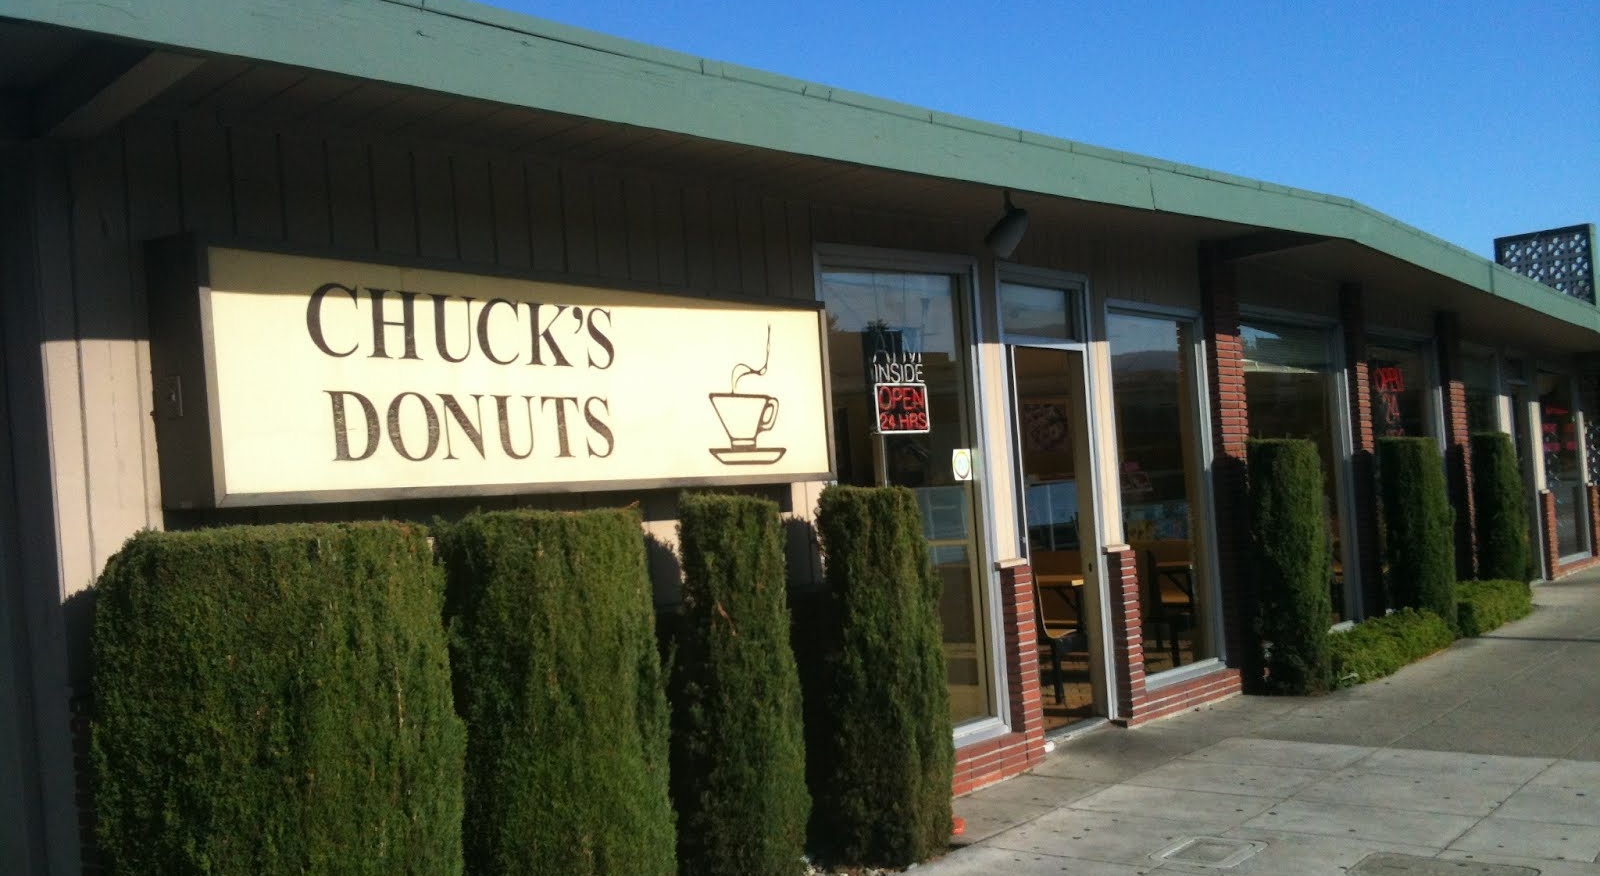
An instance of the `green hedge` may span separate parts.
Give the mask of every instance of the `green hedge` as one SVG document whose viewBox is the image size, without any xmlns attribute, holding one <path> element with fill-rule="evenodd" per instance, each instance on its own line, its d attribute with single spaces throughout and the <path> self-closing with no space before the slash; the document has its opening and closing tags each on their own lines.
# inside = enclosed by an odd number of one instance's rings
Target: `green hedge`
<svg viewBox="0 0 1600 876">
<path fill-rule="evenodd" d="M 679 533 L 684 576 L 683 604 L 676 628 L 669 696 L 672 705 L 671 790 L 678 817 L 679 872 L 701 876 L 776 876 L 805 873 L 804 852 L 810 800 L 806 787 L 799 679 L 789 640 L 789 617 L 785 597 L 784 536 L 776 503 L 755 497 L 684 495 L 679 502 Z"/>
<path fill-rule="evenodd" d="M 1314 442 L 1300 439 L 1251 440 L 1248 445 L 1250 532 L 1253 573 L 1258 591 L 1257 629 L 1266 647 L 1264 688 L 1273 693 L 1295 695 L 1325 693 L 1331 685 L 1326 633 L 1333 620 L 1329 592 L 1332 575 L 1323 504 L 1322 471 Z"/>
<path fill-rule="evenodd" d="M 941 585 L 932 572 L 915 496 L 907 489 L 831 486 L 820 497 L 817 522 L 825 560 L 825 579 L 829 594 L 813 635 L 823 656 L 814 691 L 807 692 L 808 779 L 812 793 L 811 846 L 822 857 L 838 863 L 898 867 L 921 861 L 943 850 L 950 834 L 953 755 L 946 671 L 938 606 Z"/>
<path fill-rule="evenodd" d="M 1389 675 L 1406 665 L 1449 646 L 1455 639 L 1455 633 L 1448 622 L 1429 611 L 1408 608 L 1361 622 L 1349 630 L 1327 634 L 1335 682 L 1338 687 L 1346 687 Z"/>
<path fill-rule="evenodd" d="M 1475 433 L 1470 437 L 1478 560 L 1478 577 L 1485 580 L 1504 579 L 1527 579 L 1530 556 L 1528 537 L 1527 505 L 1522 478 L 1511 436 L 1502 432 Z"/>
<path fill-rule="evenodd" d="M 1382 488 L 1388 589 L 1394 607 L 1426 609 L 1453 625 L 1456 617 L 1456 581 L 1453 512 L 1449 503 L 1440 451 L 1437 442 L 1430 438 L 1386 437 L 1377 440 L 1378 466 Z"/>
<path fill-rule="evenodd" d="M 170 876 L 174 874 L 460 874 L 464 730 L 452 707 L 438 572 L 424 534 L 396 524 L 249 527 L 136 535 L 111 559 L 95 590 L 93 773 L 99 844 L 108 873 Z"/>
<path fill-rule="evenodd" d="M 457 704 L 468 730 L 464 842 L 468 872 L 474 876 L 509 874 L 672 874 L 675 870 L 674 820 L 668 795 L 668 717 L 657 650 L 642 530 L 635 511 L 503 512 L 476 514 L 440 531 L 439 545 L 446 569 Z"/>
<path fill-rule="evenodd" d="M 1531 587 L 1524 580 L 1486 580 L 1461 582 L 1458 589 L 1458 613 L 1460 630 L 1463 636 L 1477 636 L 1497 628 L 1508 622 L 1527 616 L 1533 609 Z"/>
</svg>

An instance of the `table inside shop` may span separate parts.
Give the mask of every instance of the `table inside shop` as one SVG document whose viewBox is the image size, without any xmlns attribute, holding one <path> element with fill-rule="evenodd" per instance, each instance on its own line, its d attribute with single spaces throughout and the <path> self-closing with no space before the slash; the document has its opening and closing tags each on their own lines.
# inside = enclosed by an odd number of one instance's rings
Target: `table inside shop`
<svg viewBox="0 0 1600 876">
<path fill-rule="evenodd" d="M 1081 623 L 1082 613 L 1082 589 L 1085 579 L 1081 573 L 1034 573 L 1034 585 L 1041 590 L 1059 594 L 1073 610 L 1075 622 Z"/>
</svg>

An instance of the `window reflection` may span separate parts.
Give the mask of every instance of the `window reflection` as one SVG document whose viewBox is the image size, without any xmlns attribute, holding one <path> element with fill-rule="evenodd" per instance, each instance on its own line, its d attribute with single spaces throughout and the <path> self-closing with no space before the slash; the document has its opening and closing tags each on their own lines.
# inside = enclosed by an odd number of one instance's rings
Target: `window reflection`
<svg viewBox="0 0 1600 876">
<path fill-rule="evenodd" d="M 991 667 L 980 583 L 972 482 L 956 482 L 950 462 L 953 449 L 972 446 L 966 367 L 955 305 L 956 279 L 947 275 L 878 271 L 826 271 L 822 277 L 822 295 L 827 313 L 830 373 L 838 481 L 846 484 L 906 486 L 916 494 L 932 562 L 943 586 L 940 605 L 953 721 L 992 716 Z M 877 429 L 871 363 L 887 350 L 903 361 L 918 361 L 927 393 L 929 429 L 926 433 L 879 435 Z"/>
<path fill-rule="evenodd" d="M 1572 380 L 1564 376 L 1540 372 L 1537 376 L 1541 429 L 1540 438 L 1545 467 L 1546 487 L 1553 495 L 1556 507 L 1555 521 L 1557 552 L 1562 557 L 1589 552 L 1587 520 L 1587 492 L 1582 480 L 1582 447 L 1577 429 L 1577 418 L 1573 410 L 1574 397 Z"/>
<path fill-rule="evenodd" d="M 1249 432 L 1252 438 L 1300 438 L 1314 441 L 1323 468 L 1324 506 L 1333 572 L 1330 587 L 1334 619 L 1344 616 L 1344 581 L 1342 559 L 1340 507 L 1335 466 L 1339 460 L 1332 380 L 1337 379 L 1331 352 L 1331 332 L 1322 329 L 1253 323 L 1242 327 Z"/>
<path fill-rule="evenodd" d="M 1373 344 L 1368 346 L 1369 397 L 1375 437 L 1418 437 L 1427 435 L 1426 403 L 1429 378 L 1422 349 L 1412 346 L 1396 346 Z"/>
<path fill-rule="evenodd" d="M 1216 655 L 1205 633 L 1204 612 L 1210 608 L 1203 583 L 1195 520 L 1201 497 L 1201 437 L 1195 412 L 1194 329 L 1191 321 L 1115 313 L 1107 315 L 1119 457 L 1120 483 L 1125 535 L 1138 558 L 1146 671 L 1153 673 Z"/>
</svg>

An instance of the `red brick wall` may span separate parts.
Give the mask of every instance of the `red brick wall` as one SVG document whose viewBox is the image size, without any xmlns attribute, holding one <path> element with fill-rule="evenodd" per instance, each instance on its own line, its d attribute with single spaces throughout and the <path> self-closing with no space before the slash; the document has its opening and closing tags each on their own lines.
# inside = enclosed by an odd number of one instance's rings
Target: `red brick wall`
<svg viewBox="0 0 1600 876">
<path fill-rule="evenodd" d="M 1591 484 L 1587 488 L 1588 507 L 1590 530 L 1591 553 L 1596 556 L 1600 556 L 1600 485 Z"/>
<path fill-rule="evenodd" d="M 1044 758 L 1044 726 L 1037 652 L 1037 636 L 1031 568 L 1027 564 L 1003 569 L 1000 575 L 1003 627 L 1000 632 L 1003 639 L 1008 682 L 1010 733 L 957 749 L 952 793 L 960 795 L 1021 773 Z"/>
<path fill-rule="evenodd" d="M 1545 568 L 1549 570 L 1551 579 L 1558 577 L 1561 572 L 1557 542 L 1556 504 L 1554 494 L 1548 490 L 1542 490 L 1539 495 L 1542 521 L 1541 531 L 1542 535 L 1542 544 L 1545 560 Z"/>
<path fill-rule="evenodd" d="M 1246 449 L 1248 418 L 1235 268 L 1210 246 L 1203 246 L 1200 255 L 1203 329 L 1206 335 L 1207 385 L 1212 420 L 1214 525 L 1226 651 L 1232 664 L 1239 665 L 1252 653 L 1252 621 L 1256 603 L 1254 590 L 1246 573 L 1247 508 Z"/>
<path fill-rule="evenodd" d="M 1544 540 L 1547 561 L 1550 565 L 1552 579 L 1576 572 L 1600 566 L 1600 487 L 1591 484 L 1586 490 L 1591 541 L 1591 556 L 1557 565 L 1559 553 L 1555 533 L 1555 502 L 1553 493 L 1545 491 L 1540 494 L 1546 533 Z"/>
<path fill-rule="evenodd" d="M 1106 563 L 1112 600 L 1109 606 L 1113 656 L 1116 666 L 1120 723 L 1134 726 L 1239 693 L 1242 688 L 1242 675 L 1237 668 L 1219 667 L 1203 676 L 1150 688 L 1145 674 L 1141 611 L 1141 585 L 1135 551 L 1131 550 L 1107 552 Z"/>
<path fill-rule="evenodd" d="M 1107 606 L 1118 713 L 1126 718 L 1134 714 L 1139 706 L 1137 699 L 1142 694 L 1145 685 L 1140 588 L 1135 551 L 1128 549 L 1107 552 L 1104 559 L 1110 597 Z"/>
<path fill-rule="evenodd" d="M 1363 288 L 1358 284 L 1342 285 L 1339 296 L 1344 357 L 1347 366 L 1352 446 L 1351 466 L 1353 507 L 1349 509 L 1356 541 L 1356 561 L 1362 588 L 1362 608 L 1366 615 L 1381 614 L 1388 604 L 1380 566 L 1378 520 L 1378 498 L 1375 479 L 1375 434 L 1371 398 Z M 1344 606 L 1333 606 L 1343 616 Z"/>
</svg>

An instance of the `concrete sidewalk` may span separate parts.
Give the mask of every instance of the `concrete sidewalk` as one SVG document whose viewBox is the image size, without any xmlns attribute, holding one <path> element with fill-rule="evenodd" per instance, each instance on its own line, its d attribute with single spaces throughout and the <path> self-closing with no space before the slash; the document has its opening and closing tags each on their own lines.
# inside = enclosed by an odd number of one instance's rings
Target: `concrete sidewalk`
<svg viewBox="0 0 1600 876">
<path fill-rule="evenodd" d="M 914 872 L 930 874 L 1070 874 L 1074 876 L 1131 876 L 1148 873 L 1394 876 L 1580 876 L 1600 876 L 1600 617 L 1600 572 L 1535 588 L 1535 614 L 1478 639 L 1466 640 L 1387 679 L 1319 698 L 1240 697 L 1137 729 L 1104 728 L 1061 743 L 1048 761 L 1030 773 L 956 800 L 955 811 L 967 821 L 966 846 Z"/>
</svg>

